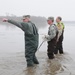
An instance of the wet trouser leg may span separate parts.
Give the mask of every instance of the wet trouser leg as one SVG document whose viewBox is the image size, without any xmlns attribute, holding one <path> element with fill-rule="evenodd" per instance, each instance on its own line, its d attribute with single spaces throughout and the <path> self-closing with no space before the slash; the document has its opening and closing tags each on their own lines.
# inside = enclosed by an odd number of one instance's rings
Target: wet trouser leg
<svg viewBox="0 0 75 75">
<path fill-rule="evenodd" d="M 62 45 L 63 39 L 63 34 L 62 34 L 59 39 L 59 53 L 62 54 L 63 54 L 63 43 Z"/>
<path fill-rule="evenodd" d="M 54 54 L 58 54 L 59 48 L 59 42 L 57 42 L 56 47 L 54 51 Z"/>
<path fill-rule="evenodd" d="M 25 34 L 26 38 L 25 36 L 25 55 L 27 63 L 27 65 L 28 67 L 33 66 L 34 66 L 35 60 L 37 60 L 36 56 L 35 55 L 36 52 L 38 47 L 38 34 L 34 35 L 35 34 Z"/>
<path fill-rule="evenodd" d="M 34 64 L 39 64 L 39 63 L 36 56 L 37 49 L 36 47 L 34 51 L 33 60 Z"/>
<path fill-rule="evenodd" d="M 35 53 L 33 49 L 34 48 L 30 49 L 26 49 L 25 51 L 25 55 L 27 63 L 27 67 L 34 66 L 33 58 Z"/>
<path fill-rule="evenodd" d="M 49 58 L 49 59 L 53 59 L 54 57 L 54 52 L 55 46 L 55 42 L 51 41 L 49 41 L 48 44 L 48 48 L 47 52 L 49 52 L 47 54 Z"/>
<path fill-rule="evenodd" d="M 37 59 L 35 53 L 33 59 L 34 64 L 39 64 L 38 60 Z"/>
<path fill-rule="evenodd" d="M 59 53 L 62 54 L 63 54 L 63 50 L 62 43 L 61 41 L 59 44 Z"/>
<path fill-rule="evenodd" d="M 63 38 L 63 33 L 60 37 L 58 42 L 57 43 L 55 51 L 54 49 L 54 54 L 58 54 L 58 52 L 61 54 L 63 54 L 63 44 L 62 46 Z"/>
<path fill-rule="evenodd" d="M 36 54 L 37 49 L 33 48 L 35 49 L 32 48 L 31 49 L 27 49 L 25 52 L 26 62 L 27 60 L 27 65 L 28 67 L 33 66 L 35 65 L 33 64 L 39 64 L 38 60 L 37 59 L 35 54 Z"/>
</svg>

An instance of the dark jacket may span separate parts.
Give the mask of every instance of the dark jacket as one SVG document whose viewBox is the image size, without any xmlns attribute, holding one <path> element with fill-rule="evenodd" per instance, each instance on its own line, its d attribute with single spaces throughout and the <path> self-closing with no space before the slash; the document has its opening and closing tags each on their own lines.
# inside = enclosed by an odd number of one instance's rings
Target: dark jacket
<svg viewBox="0 0 75 75">
<path fill-rule="evenodd" d="M 24 31 L 25 37 L 25 49 L 27 50 L 31 49 L 30 50 L 32 49 L 33 50 L 38 48 L 38 40 L 39 38 L 38 31 L 34 23 L 30 22 L 27 23 L 23 22 L 17 22 L 12 20 L 8 20 L 9 23 L 13 24 L 18 27 L 20 28 Z"/>
</svg>

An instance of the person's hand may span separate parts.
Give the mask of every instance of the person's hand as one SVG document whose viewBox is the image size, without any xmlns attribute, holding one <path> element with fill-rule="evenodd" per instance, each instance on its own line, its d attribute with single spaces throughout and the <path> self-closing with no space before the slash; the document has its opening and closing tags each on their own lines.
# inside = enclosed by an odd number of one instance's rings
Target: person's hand
<svg viewBox="0 0 75 75">
<path fill-rule="evenodd" d="M 3 18 L 3 22 L 7 22 L 8 20 L 9 19 Z"/>
<path fill-rule="evenodd" d="M 45 41 L 48 41 L 47 36 L 49 35 L 45 35 L 41 38 Z"/>
<path fill-rule="evenodd" d="M 57 38 L 56 42 L 60 41 L 59 40 L 59 38 Z"/>
</svg>

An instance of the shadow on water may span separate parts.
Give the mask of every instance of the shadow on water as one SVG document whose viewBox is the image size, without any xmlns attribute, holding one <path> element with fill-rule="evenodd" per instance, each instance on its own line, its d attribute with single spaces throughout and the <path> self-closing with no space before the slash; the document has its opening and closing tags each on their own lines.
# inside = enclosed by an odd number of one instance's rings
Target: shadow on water
<svg viewBox="0 0 75 75">
<path fill-rule="evenodd" d="M 46 58 L 46 59 L 41 58 L 42 62 L 41 60 L 40 64 L 32 68 L 27 68 L 24 72 L 23 71 L 24 75 L 55 75 L 59 72 L 57 71 L 63 71 L 63 69 L 61 63 L 60 64 L 59 60 L 56 59 L 56 58 L 52 60 Z"/>
<path fill-rule="evenodd" d="M 45 64 L 41 65 L 31 68 L 27 68 L 24 72 L 23 70 L 23 75 L 56 75 L 57 74 L 57 70 L 58 72 L 61 68 L 62 70 L 61 64 L 57 61 L 59 60 L 51 60 L 47 59 L 44 63 Z"/>
</svg>

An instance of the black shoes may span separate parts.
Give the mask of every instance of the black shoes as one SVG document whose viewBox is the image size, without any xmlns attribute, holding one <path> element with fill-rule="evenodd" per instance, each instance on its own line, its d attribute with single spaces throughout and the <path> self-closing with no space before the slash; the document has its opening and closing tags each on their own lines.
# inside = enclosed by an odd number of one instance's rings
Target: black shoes
<svg viewBox="0 0 75 75">
<path fill-rule="evenodd" d="M 62 51 L 60 54 L 64 54 Z"/>
</svg>

